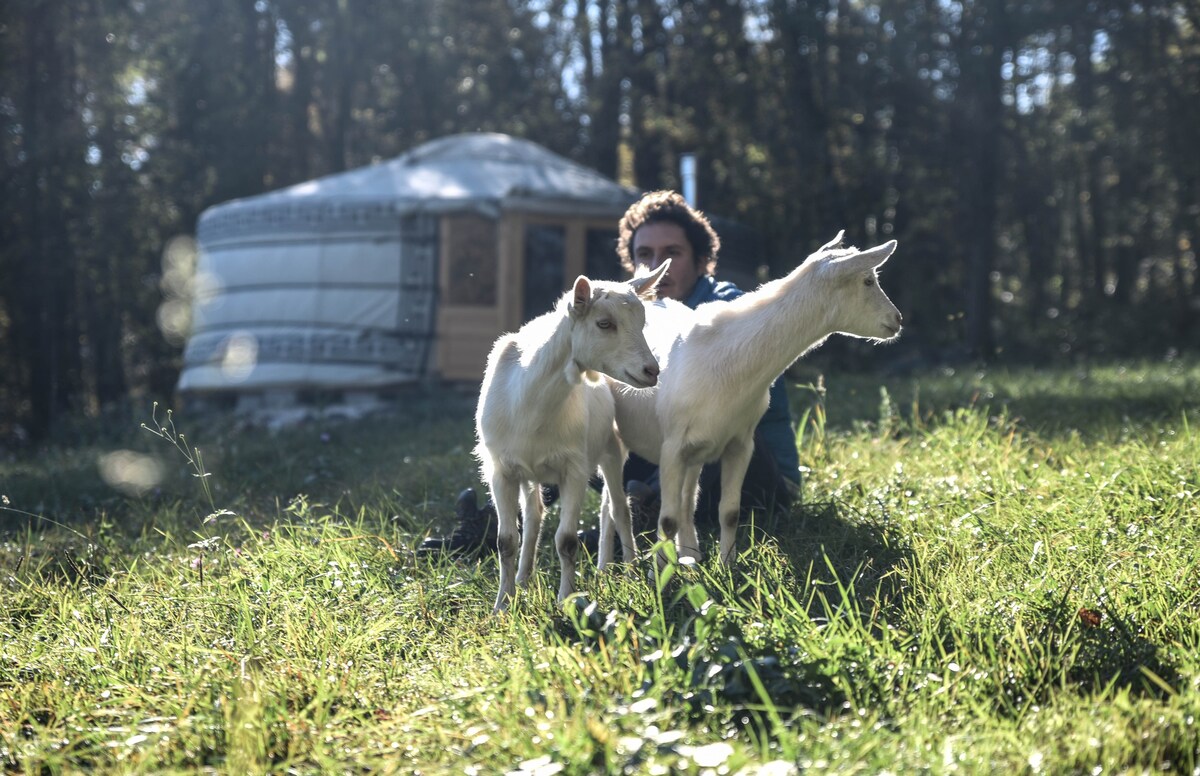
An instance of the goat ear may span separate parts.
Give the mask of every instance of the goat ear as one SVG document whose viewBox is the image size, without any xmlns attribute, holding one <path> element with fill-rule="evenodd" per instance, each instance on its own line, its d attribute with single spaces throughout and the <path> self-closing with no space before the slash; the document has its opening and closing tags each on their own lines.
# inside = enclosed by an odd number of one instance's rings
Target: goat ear
<svg viewBox="0 0 1200 776">
<path fill-rule="evenodd" d="M 888 260 L 895 250 L 898 244 L 896 240 L 891 240 L 880 245 L 866 250 L 861 253 L 862 258 L 871 262 L 871 267 L 877 267 L 881 266 Z"/>
<path fill-rule="evenodd" d="M 843 245 L 844 229 L 839 231 L 837 235 L 830 241 L 821 247 L 818 252 L 826 251 L 841 248 Z"/>
<path fill-rule="evenodd" d="M 592 299 L 592 289 L 591 282 L 586 276 L 580 275 L 576 280 L 574 284 L 571 305 L 571 311 L 578 315 L 582 315 L 589 309 Z"/>
<path fill-rule="evenodd" d="M 865 250 L 857 251 L 849 255 L 838 258 L 833 261 L 834 265 L 853 271 L 865 271 L 874 269 L 884 264 L 894 251 L 898 244 L 894 239 L 883 244 Z"/>
<path fill-rule="evenodd" d="M 656 293 L 657 287 L 670 265 L 671 260 L 667 259 L 660 266 L 650 273 L 645 275 L 637 276 L 629 282 L 630 285 L 639 298 L 647 300 L 652 300 L 656 298 Z"/>
</svg>

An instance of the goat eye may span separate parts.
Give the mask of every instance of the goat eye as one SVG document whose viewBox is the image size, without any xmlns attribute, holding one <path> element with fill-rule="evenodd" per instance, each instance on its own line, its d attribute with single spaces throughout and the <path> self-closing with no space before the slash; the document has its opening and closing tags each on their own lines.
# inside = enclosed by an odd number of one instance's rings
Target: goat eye
<svg viewBox="0 0 1200 776">
<path fill-rule="evenodd" d="M 870 287 L 874 285 L 874 278 L 869 277 L 864 280 L 864 284 L 866 287 Z"/>
<path fill-rule="evenodd" d="M 597 320 L 596 324 L 598 328 L 607 330 L 614 328 L 614 324 L 611 320 L 605 319 Z"/>
</svg>

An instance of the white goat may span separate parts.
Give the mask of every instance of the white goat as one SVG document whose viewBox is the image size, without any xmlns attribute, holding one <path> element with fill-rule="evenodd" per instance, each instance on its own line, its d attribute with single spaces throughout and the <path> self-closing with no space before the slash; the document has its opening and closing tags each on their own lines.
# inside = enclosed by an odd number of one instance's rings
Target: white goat
<svg viewBox="0 0 1200 776">
<path fill-rule="evenodd" d="M 615 432 L 613 396 L 598 373 L 639 388 L 655 385 L 660 371 L 644 337 L 645 309 L 667 265 L 650 275 L 624 283 L 593 281 L 581 275 L 553 310 L 525 324 L 517 333 L 500 336 L 489 355 L 476 415 L 478 443 L 476 450 L 497 511 L 500 586 L 494 610 L 506 610 L 515 592 L 515 584 L 526 586 L 534 569 L 542 516 L 539 482 L 559 485 L 562 513 L 555 540 L 561 563 L 560 602 L 573 592 L 576 556 L 578 550 L 577 523 L 589 476 L 600 466 L 607 487 L 602 502 L 601 530 L 610 548 L 613 523 L 622 540 L 625 560 L 633 561 L 634 543 L 621 474 L 626 452 Z M 518 500 L 523 516 L 520 562 L 514 577 L 518 530 Z M 601 554 L 601 568 L 611 559 L 611 550 Z"/>
<path fill-rule="evenodd" d="M 769 405 L 768 388 L 791 363 L 835 333 L 883 341 L 899 336 L 903 317 L 879 286 L 876 271 L 897 247 L 894 240 L 865 251 L 841 247 L 843 232 L 786 276 L 726 303 L 710 303 L 693 310 L 669 300 L 647 307 L 647 338 L 662 370 L 658 386 L 652 390 L 633 390 L 613 384 L 618 430 L 629 450 L 660 465 L 661 504 L 658 527 L 662 539 L 675 541 L 680 557 L 699 558 L 699 544 L 694 522 L 699 477 L 703 464 L 721 461 L 720 551 L 723 562 L 733 561 L 743 481 L 753 450 L 753 431 Z"/>
</svg>

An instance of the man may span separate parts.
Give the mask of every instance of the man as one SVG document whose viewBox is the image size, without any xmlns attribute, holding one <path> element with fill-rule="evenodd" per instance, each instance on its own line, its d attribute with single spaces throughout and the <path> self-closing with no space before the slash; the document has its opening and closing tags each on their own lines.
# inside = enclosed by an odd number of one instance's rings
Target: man
<svg viewBox="0 0 1200 776">
<path fill-rule="evenodd" d="M 694 309 L 704 303 L 729 301 L 746 293 L 733 284 L 715 278 L 720 239 L 706 217 L 673 191 L 657 191 L 648 193 L 628 208 L 619 223 L 617 251 L 622 265 L 629 274 L 653 270 L 670 258 L 672 263 L 658 286 L 658 297 L 675 299 Z M 799 462 L 785 383 L 781 376 L 771 387 L 769 407 L 755 430 L 755 447 L 742 490 L 742 509 L 787 510 L 800 487 Z M 459 525 L 450 537 L 432 537 L 421 544 L 421 553 L 461 552 L 495 544 L 495 514 L 490 502 L 479 510 L 473 489 L 462 491 L 455 507 Z M 631 454 L 623 471 L 637 533 L 655 532 L 659 500 L 657 465 Z M 709 464 L 702 469 L 696 519 L 697 526 L 717 527 L 720 492 L 719 464 Z M 598 532 L 580 532 L 585 545 L 594 551 Z M 543 501 L 552 501 L 557 494 L 544 488 Z"/>
<path fill-rule="evenodd" d="M 630 273 L 652 270 L 671 258 L 671 265 L 658 287 L 659 298 L 673 298 L 694 309 L 704 303 L 729 301 L 746 293 L 735 285 L 715 278 L 720 240 L 706 217 L 673 191 L 657 191 L 646 194 L 626 211 L 620 222 L 617 249 L 623 267 Z M 799 463 L 785 382 L 781 376 L 770 388 L 770 404 L 755 431 L 755 451 L 747 471 L 742 496 L 743 508 L 777 509 L 789 507 L 799 487 Z M 631 454 L 624 471 L 635 511 L 643 500 L 657 512 L 658 466 Z M 718 526 L 719 466 L 711 463 L 702 470 L 696 520 L 698 526 Z"/>
</svg>

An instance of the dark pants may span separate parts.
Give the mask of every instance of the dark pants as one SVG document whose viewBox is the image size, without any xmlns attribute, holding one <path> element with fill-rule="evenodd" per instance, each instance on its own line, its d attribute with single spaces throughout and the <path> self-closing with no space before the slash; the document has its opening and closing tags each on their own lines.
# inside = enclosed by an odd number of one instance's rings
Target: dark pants
<svg viewBox="0 0 1200 776">
<path fill-rule="evenodd" d="M 789 509 L 792 503 L 792 493 L 795 486 L 787 482 L 780 472 L 776 462 L 756 436 L 754 449 L 742 487 L 741 510 L 742 519 L 746 520 L 752 510 L 771 514 Z M 704 465 L 700 476 L 696 515 L 697 527 L 715 528 L 719 526 L 719 507 L 721 492 L 719 462 Z M 625 481 L 640 480 L 659 490 L 658 466 L 631 452 L 626 462 L 623 473 Z"/>
</svg>

